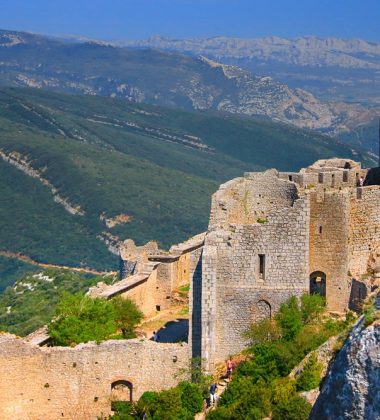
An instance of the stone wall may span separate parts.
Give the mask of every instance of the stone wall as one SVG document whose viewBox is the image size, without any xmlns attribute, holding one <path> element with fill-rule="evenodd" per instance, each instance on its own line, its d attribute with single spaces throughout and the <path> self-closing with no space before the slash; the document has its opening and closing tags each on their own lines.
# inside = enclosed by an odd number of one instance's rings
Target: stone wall
<svg viewBox="0 0 380 420">
<path fill-rule="evenodd" d="M 265 213 L 265 221 L 239 224 L 222 224 L 222 228 L 217 227 L 219 220 L 213 220 L 214 227 L 207 235 L 203 252 L 202 317 L 202 357 L 206 359 L 206 368 L 212 371 L 215 364 L 224 360 L 231 354 L 241 351 L 246 344 L 242 336 L 243 332 L 248 329 L 250 323 L 271 315 L 279 309 L 280 304 L 293 295 L 300 295 L 308 290 L 309 206 L 308 200 L 304 198 L 293 201 L 298 194 L 294 183 L 277 179 L 276 171 L 270 171 L 263 177 L 254 176 L 245 180 L 245 185 L 253 197 L 259 197 L 266 203 L 275 202 L 277 196 L 281 197 L 281 210 L 275 204 L 272 211 L 268 208 Z M 239 201 L 241 198 L 232 189 L 231 194 L 227 191 L 214 196 L 213 209 L 219 209 L 219 200 L 235 209 L 235 200 Z M 257 215 L 255 205 L 248 206 L 250 215 Z M 260 271 L 260 256 L 264 259 L 261 264 Z M 231 214 L 227 206 L 226 213 Z M 259 181 L 258 192 L 255 190 Z"/>
<path fill-rule="evenodd" d="M 337 311 L 344 311 L 348 304 L 350 281 L 348 274 L 348 247 L 349 225 L 349 190 L 324 190 L 323 187 L 309 193 L 311 206 L 310 219 L 310 252 L 309 275 L 325 273 L 326 279 L 326 298 L 329 309 Z"/>
<path fill-rule="evenodd" d="M 241 350 L 245 344 L 242 334 L 251 323 L 273 315 L 282 303 L 291 296 L 298 296 L 306 292 L 319 293 L 326 297 L 328 309 L 341 312 L 350 307 L 359 307 L 371 286 L 364 281 L 367 272 L 376 264 L 380 240 L 380 186 L 357 187 L 358 180 L 365 178 L 368 171 L 352 160 L 335 159 L 321 160 L 297 173 L 272 170 L 261 173 L 248 173 L 242 178 L 237 178 L 222 185 L 213 196 L 209 226 L 202 257 L 202 286 L 198 294 L 202 300 L 201 317 L 201 352 L 206 361 L 206 367 L 211 371 L 216 363 Z"/>
<path fill-rule="evenodd" d="M 121 253 L 122 256 L 121 261 L 124 268 L 132 259 L 127 260 L 127 256 L 136 253 L 140 259 L 136 261 L 136 267 L 133 274 L 112 285 L 107 285 L 103 283 L 99 283 L 94 287 L 90 288 L 89 295 L 95 297 L 111 298 L 117 295 L 132 299 L 144 313 L 145 317 L 151 317 L 158 311 L 170 308 L 173 303 L 173 292 L 182 286 L 190 284 L 193 280 L 193 276 L 200 260 L 205 234 L 200 234 L 183 243 L 172 247 L 169 252 L 154 252 L 154 243 L 152 242 L 143 247 L 136 247 L 132 241 L 125 241 L 129 248 L 125 245 Z M 129 255 L 125 249 L 129 250 Z"/>
<path fill-rule="evenodd" d="M 143 313 L 145 317 L 150 317 L 156 314 L 156 310 L 157 300 L 156 296 L 157 278 L 157 269 L 153 269 L 146 281 L 143 282 L 136 285 L 136 287 L 131 288 L 120 294 L 123 298 L 128 298 L 134 301 L 139 308 Z"/>
<path fill-rule="evenodd" d="M 358 279 L 369 271 L 370 256 L 380 243 L 380 188 L 377 186 L 367 186 L 367 187 L 355 189 L 350 195 L 349 245 L 349 270 L 352 277 Z"/>
<path fill-rule="evenodd" d="M 258 219 L 265 219 L 271 213 L 273 213 L 282 208 L 291 206 L 294 201 L 297 197 L 297 188 L 294 183 L 285 181 L 279 178 L 277 170 L 271 170 L 261 173 L 246 173 L 244 178 L 237 178 L 222 185 L 218 191 L 213 195 L 209 226 L 210 228 L 217 224 L 220 226 L 231 223 L 238 224 L 247 224 L 256 223 Z"/>
<path fill-rule="evenodd" d="M 2 334 L 0 338 L 0 411 L 2 420 L 15 420 L 68 419 L 95 420 L 101 417 L 108 418 L 111 406 L 111 400 L 118 394 L 110 388 L 117 381 L 125 381 L 132 386 L 132 400 L 137 400 L 146 390 L 160 391 L 174 386 L 185 377 L 176 375 L 189 366 L 189 350 L 187 344 L 166 344 L 143 340 L 115 340 L 103 342 L 99 345 L 93 344 L 80 345 L 74 348 L 33 346 L 9 334 Z M 123 395 L 129 400 L 130 389 Z"/>
</svg>

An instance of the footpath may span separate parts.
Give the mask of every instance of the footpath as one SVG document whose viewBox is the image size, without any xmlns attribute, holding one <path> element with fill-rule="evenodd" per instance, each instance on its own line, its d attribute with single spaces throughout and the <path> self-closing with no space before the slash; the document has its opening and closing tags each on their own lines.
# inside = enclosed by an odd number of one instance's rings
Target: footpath
<svg viewBox="0 0 380 420">
<path fill-rule="evenodd" d="M 194 418 L 196 420 L 204 420 L 206 417 L 207 413 L 215 409 L 217 406 L 219 400 L 222 395 L 227 388 L 230 381 L 226 376 L 227 375 L 222 375 L 217 382 L 216 401 L 214 405 L 206 405 L 205 403 L 205 407 L 203 411 L 197 414 Z M 209 400 L 206 401 L 209 402 Z"/>
</svg>

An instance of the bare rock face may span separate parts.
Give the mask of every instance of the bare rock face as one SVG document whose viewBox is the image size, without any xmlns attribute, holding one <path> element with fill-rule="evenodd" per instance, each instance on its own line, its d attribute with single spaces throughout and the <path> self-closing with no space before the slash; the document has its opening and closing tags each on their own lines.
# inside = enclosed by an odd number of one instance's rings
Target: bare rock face
<svg viewBox="0 0 380 420">
<path fill-rule="evenodd" d="M 351 419 L 372 420 L 380 418 L 380 324 L 375 324 L 365 328 L 361 319 L 354 328 L 350 336 L 334 362 L 322 387 L 321 392 L 311 412 L 310 419 L 315 420 L 332 419 L 336 420 Z"/>
</svg>

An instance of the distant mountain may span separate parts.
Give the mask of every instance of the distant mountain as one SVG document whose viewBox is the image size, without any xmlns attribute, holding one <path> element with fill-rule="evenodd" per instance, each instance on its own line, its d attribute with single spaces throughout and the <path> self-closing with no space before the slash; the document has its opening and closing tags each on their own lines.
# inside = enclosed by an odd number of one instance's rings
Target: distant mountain
<svg viewBox="0 0 380 420">
<path fill-rule="evenodd" d="M 80 266 L 104 270 L 117 268 L 117 259 L 107 248 L 114 249 L 120 239 L 132 238 L 139 243 L 157 239 L 164 248 L 181 241 L 205 229 L 208 221 L 210 197 L 220 183 L 249 171 L 275 167 L 282 170 L 296 170 L 320 158 L 343 156 L 371 163 L 366 155 L 318 133 L 268 121 L 256 121 L 227 114 L 223 115 L 182 111 L 154 106 L 137 104 L 110 98 L 61 94 L 26 88 L 0 88 L 0 290 L 29 268 L 24 264 L 15 264 L 18 255 L 29 257 L 33 261 L 70 266 Z"/>
<path fill-rule="evenodd" d="M 276 37 L 271 37 L 252 39 L 222 37 L 187 39 L 175 39 L 156 36 L 147 40 L 127 41 L 119 41 L 118 45 L 129 46 L 148 47 L 209 55 L 222 59 L 226 57 L 243 58 L 249 58 L 263 62 L 281 62 L 285 64 L 303 66 L 335 67 L 380 70 L 380 43 L 369 42 L 357 39 L 347 40 L 335 38 L 303 37 L 291 39 Z"/>
<path fill-rule="evenodd" d="M 6 31 L 0 31 L 0 85 L 25 86 L 48 89 L 69 93 L 76 93 L 124 98 L 130 101 L 199 110 L 211 110 L 271 119 L 292 124 L 298 127 L 316 129 L 327 134 L 337 136 L 343 133 L 348 133 L 360 126 L 370 123 L 376 117 L 376 111 L 357 105 L 340 104 L 321 101 L 305 90 L 293 89 L 266 76 L 257 76 L 236 66 L 222 64 L 204 57 L 187 56 L 177 53 L 145 49 L 126 49 L 95 41 L 84 42 L 73 42 L 54 39 L 37 35 Z M 355 145 L 367 147 L 367 143 L 359 137 Z M 370 143 L 369 150 L 377 151 L 376 146 Z"/>
<path fill-rule="evenodd" d="M 147 47 L 205 56 L 224 63 L 237 65 L 259 74 L 263 74 L 271 76 L 275 79 L 290 86 L 305 89 L 322 99 L 380 106 L 380 43 L 370 42 L 358 39 L 347 40 L 335 38 L 302 37 L 291 39 L 273 37 L 250 39 L 219 37 L 201 39 L 171 39 L 157 36 L 147 40 L 135 41 L 120 41 L 118 45 L 141 47 Z"/>
</svg>

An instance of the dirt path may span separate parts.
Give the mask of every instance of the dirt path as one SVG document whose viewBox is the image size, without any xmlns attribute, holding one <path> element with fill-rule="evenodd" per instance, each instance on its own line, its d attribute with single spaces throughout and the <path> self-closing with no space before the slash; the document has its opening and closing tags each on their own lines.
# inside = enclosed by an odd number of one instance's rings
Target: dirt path
<svg viewBox="0 0 380 420">
<path fill-rule="evenodd" d="M 97 275 L 113 275 L 117 273 L 113 271 L 103 272 L 94 270 L 89 268 L 75 267 L 43 263 L 38 262 L 32 259 L 28 256 L 24 255 L 20 253 L 16 253 L 8 251 L 0 250 L 0 256 L 15 259 L 33 265 L 49 269 L 49 268 L 64 269 L 82 273 L 87 273 Z"/>
</svg>

